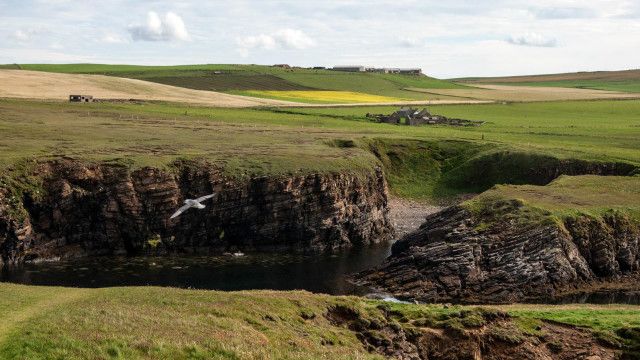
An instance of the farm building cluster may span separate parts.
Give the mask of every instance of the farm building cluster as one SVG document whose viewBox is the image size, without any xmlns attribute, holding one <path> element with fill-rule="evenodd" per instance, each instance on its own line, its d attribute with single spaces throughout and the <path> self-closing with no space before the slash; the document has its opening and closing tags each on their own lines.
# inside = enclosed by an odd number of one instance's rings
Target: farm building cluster
<svg viewBox="0 0 640 360">
<path fill-rule="evenodd" d="M 390 124 L 415 126 L 424 125 L 436 125 L 467 126 L 479 126 L 483 124 L 483 121 L 478 121 L 450 118 L 440 115 L 433 115 L 425 108 L 419 111 L 417 109 L 409 108 L 401 108 L 401 109 L 389 115 L 383 114 L 373 114 L 367 113 L 366 117 L 374 120 L 380 123 L 386 123 Z"/>
<path fill-rule="evenodd" d="M 415 75 L 421 75 L 423 71 L 419 68 L 382 68 L 368 67 L 357 65 L 352 66 L 334 66 L 331 70 L 337 71 L 350 72 L 361 72 L 384 73 L 394 74 Z"/>
<path fill-rule="evenodd" d="M 328 70 L 346 72 L 363 72 L 378 73 L 393 74 L 416 75 L 421 75 L 423 71 L 419 68 L 385 68 L 367 67 L 359 65 L 346 65 L 344 66 L 336 66 L 328 68 L 323 66 L 315 66 L 308 69 L 317 70 Z M 286 69 L 293 69 L 297 67 L 286 64 L 275 64 L 271 66 Z"/>
</svg>

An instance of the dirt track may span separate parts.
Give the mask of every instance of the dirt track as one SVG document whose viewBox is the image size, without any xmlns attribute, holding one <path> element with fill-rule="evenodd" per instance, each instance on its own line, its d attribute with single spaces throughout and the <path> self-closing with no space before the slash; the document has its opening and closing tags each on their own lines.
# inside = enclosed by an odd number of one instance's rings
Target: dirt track
<svg viewBox="0 0 640 360">
<path fill-rule="evenodd" d="M 50 100 L 67 100 L 70 94 L 87 94 L 102 99 L 129 99 L 152 100 L 187 103 L 223 107 L 273 106 L 294 104 L 290 102 L 233 95 L 209 91 L 195 90 L 160 84 L 139 80 L 98 75 L 67 74 L 19 70 L 0 70 L 0 98 L 20 98 Z"/>
</svg>

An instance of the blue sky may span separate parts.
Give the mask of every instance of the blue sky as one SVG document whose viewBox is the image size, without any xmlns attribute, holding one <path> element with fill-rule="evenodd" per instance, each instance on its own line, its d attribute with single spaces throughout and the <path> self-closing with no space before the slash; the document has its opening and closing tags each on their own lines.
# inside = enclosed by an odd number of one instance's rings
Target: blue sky
<svg viewBox="0 0 640 360">
<path fill-rule="evenodd" d="M 535 1 L 501 0 L 469 1 L 465 0 L 289 1 L 134 1 L 0 0 L 0 63 L 63 63 L 78 62 L 144 64 L 253 63 L 262 64 L 285 63 L 303 66 L 326 66 L 353 64 L 396 67 L 422 67 L 426 74 L 442 77 L 507 75 L 640 68 L 640 0 L 543 0 Z"/>
</svg>

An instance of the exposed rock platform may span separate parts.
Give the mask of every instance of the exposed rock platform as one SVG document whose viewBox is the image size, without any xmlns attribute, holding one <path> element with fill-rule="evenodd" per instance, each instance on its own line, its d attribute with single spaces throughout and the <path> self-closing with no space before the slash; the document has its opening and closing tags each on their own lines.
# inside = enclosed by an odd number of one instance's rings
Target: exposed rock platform
<svg viewBox="0 0 640 360">
<path fill-rule="evenodd" d="M 419 229 L 395 243 L 392 248 L 392 254 L 380 267 L 355 275 L 356 282 L 383 290 L 397 297 L 428 302 L 502 303 L 551 298 L 567 292 L 584 290 L 603 282 L 625 281 L 626 277 L 637 275 L 640 268 L 640 226 L 622 212 L 611 212 L 601 217 L 582 215 L 559 220 L 544 212 L 532 215 L 527 207 L 517 200 L 504 200 L 494 204 L 494 213 L 475 213 L 462 206 L 454 206 L 429 216 Z"/>
</svg>

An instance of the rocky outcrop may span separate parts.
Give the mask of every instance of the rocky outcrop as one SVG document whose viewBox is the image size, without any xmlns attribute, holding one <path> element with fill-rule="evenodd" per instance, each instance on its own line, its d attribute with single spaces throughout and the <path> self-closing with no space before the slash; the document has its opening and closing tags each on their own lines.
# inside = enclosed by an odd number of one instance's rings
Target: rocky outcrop
<svg viewBox="0 0 640 360">
<path fill-rule="evenodd" d="M 562 293 L 586 289 L 602 280 L 617 282 L 619 277 L 636 273 L 640 270 L 640 226 L 621 213 L 612 213 L 601 218 L 578 216 L 562 223 L 544 215 L 524 223 L 517 218 L 526 216 L 524 205 L 516 200 L 505 200 L 506 206 L 515 216 L 503 216 L 497 213 L 495 219 L 487 219 L 460 206 L 451 207 L 428 217 L 420 229 L 408 235 L 393 245 L 392 254 L 380 267 L 355 275 L 355 281 L 361 284 L 375 287 L 399 297 L 429 302 L 518 302 L 535 299 L 550 299 Z"/>
<path fill-rule="evenodd" d="M 371 315 L 344 305 L 336 305 L 329 308 L 325 316 L 333 325 L 345 327 L 354 333 L 370 353 L 377 353 L 393 359 L 414 360 L 488 359 L 499 360 L 522 359 L 560 359 L 564 360 L 585 359 L 634 359 L 633 349 L 618 343 L 608 342 L 586 329 L 555 323 L 541 321 L 534 332 L 525 333 L 507 313 L 494 310 L 479 308 L 448 312 L 444 311 L 435 316 L 427 314 L 408 316 L 383 304 L 377 307 L 383 316 Z M 421 314 L 419 310 L 412 314 Z"/>
<path fill-rule="evenodd" d="M 65 256 L 160 253 L 173 252 L 205 253 L 221 251 L 283 248 L 301 250 L 324 250 L 391 240 L 393 231 L 388 218 L 386 182 L 379 169 L 367 176 L 347 174 L 317 174 L 283 177 L 255 177 L 242 180 L 228 178 L 215 166 L 198 163 L 177 163 L 172 172 L 147 167 L 133 171 L 121 166 L 102 164 L 89 164 L 66 160 L 61 160 L 40 165 L 37 172 L 42 181 L 42 194 L 24 192 L 20 204 L 28 216 L 19 221 L 9 213 L 8 192 L 0 193 L 0 241 L 1 257 L 4 262 L 16 262 L 26 259 Z M 185 198 L 193 198 L 210 193 L 216 194 L 204 210 L 192 210 L 173 220 L 168 219 Z"/>
</svg>

